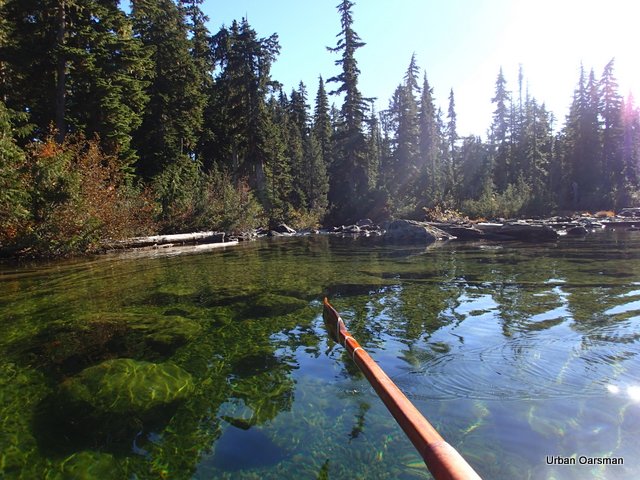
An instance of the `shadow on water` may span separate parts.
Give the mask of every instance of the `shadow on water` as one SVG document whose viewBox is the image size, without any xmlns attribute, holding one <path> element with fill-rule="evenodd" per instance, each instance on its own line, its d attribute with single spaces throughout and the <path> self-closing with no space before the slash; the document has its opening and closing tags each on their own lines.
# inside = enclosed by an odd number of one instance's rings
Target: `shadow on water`
<svg viewBox="0 0 640 480">
<path fill-rule="evenodd" d="M 263 431 L 259 428 L 251 428 L 243 429 L 230 425 L 224 431 L 221 437 L 217 440 L 213 460 L 213 466 L 225 472 L 236 472 L 240 470 L 269 467 L 279 463 L 291 455 L 287 449 L 278 445 Z"/>
<path fill-rule="evenodd" d="M 121 457 L 129 455 L 133 452 L 142 452 L 142 444 L 137 440 L 152 432 L 161 432 L 166 428 L 178 407 L 177 403 L 155 407 L 143 413 L 129 412 L 116 413 L 112 412 L 100 412 L 87 403 L 74 401 L 70 399 L 61 392 L 47 396 L 37 407 L 33 419 L 33 433 L 42 454 L 53 458 L 64 458 L 78 451 L 91 450 L 111 453 Z"/>
</svg>

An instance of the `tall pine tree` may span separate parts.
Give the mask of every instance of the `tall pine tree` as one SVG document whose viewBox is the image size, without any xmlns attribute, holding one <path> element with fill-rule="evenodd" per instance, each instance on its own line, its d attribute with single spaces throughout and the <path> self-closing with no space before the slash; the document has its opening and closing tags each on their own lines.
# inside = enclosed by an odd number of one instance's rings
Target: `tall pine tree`
<svg viewBox="0 0 640 480">
<path fill-rule="evenodd" d="M 457 127 L 457 114 L 455 108 L 455 99 L 453 89 L 450 90 L 447 114 L 447 124 L 446 128 L 447 136 L 447 148 L 445 184 L 445 193 L 447 197 L 447 201 L 455 203 L 458 199 L 459 183 L 459 170 L 457 142 L 458 138 Z"/>
<path fill-rule="evenodd" d="M 335 223 L 351 222 L 366 214 L 367 207 L 366 201 L 369 190 L 370 178 L 368 151 L 364 130 L 366 103 L 358 87 L 358 78 L 360 73 L 355 56 L 355 51 L 365 45 L 353 28 L 353 17 L 352 10 L 355 2 L 344 0 L 337 6 L 341 21 L 341 29 L 336 47 L 328 48 L 329 51 L 340 54 L 340 58 L 334 63 L 341 67 L 341 73 L 327 80 L 338 85 L 331 93 L 344 95 L 344 99 L 340 114 L 340 121 L 337 126 L 335 138 L 335 155 L 330 174 L 330 200 L 332 204 L 332 218 Z"/>
<path fill-rule="evenodd" d="M 313 116 L 313 132 L 320 146 L 323 161 L 327 170 L 333 159 L 333 129 L 330 112 L 328 97 L 322 77 L 320 75 Z"/>
<path fill-rule="evenodd" d="M 417 186 L 416 196 L 422 199 L 422 206 L 433 207 L 433 201 L 442 198 L 439 163 L 439 152 L 442 141 L 438 127 L 433 95 L 433 89 L 429 84 L 426 73 L 424 74 L 420 104 L 420 110 L 418 116 L 419 137 L 418 142 L 419 151 L 418 156 L 418 166 L 420 173 L 420 180 Z"/>
<path fill-rule="evenodd" d="M 604 191 L 611 194 L 610 202 L 616 207 L 623 207 L 620 203 L 627 196 L 626 192 L 627 184 L 623 159 L 623 144 L 624 128 L 622 122 L 623 102 L 619 90 L 617 80 L 614 75 L 614 60 L 612 59 L 605 67 L 598 86 L 599 92 L 599 109 L 602 125 L 602 171 L 604 182 Z"/>
<path fill-rule="evenodd" d="M 501 67 L 495 85 L 495 96 L 491 99 L 495 106 L 490 133 L 490 141 L 493 159 L 495 185 L 498 191 L 503 192 L 512 180 L 509 175 L 511 146 L 510 141 L 510 124 L 511 120 L 510 103 L 510 95 L 506 87 L 506 81 Z"/>
<path fill-rule="evenodd" d="M 136 135 L 135 144 L 140 155 L 140 160 L 137 165 L 138 172 L 145 178 L 151 178 L 164 171 L 170 165 L 185 161 L 189 158 L 193 158 L 198 145 L 198 135 L 202 126 L 205 98 L 196 62 L 191 54 L 191 44 L 188 37 L 189 29 L 182 12 L 172 0 L 132 0 L 132 15 L 136 35 L 153 53 L 152 57 L 154 74 L 153 80 L 146 91 L 150 99 L 142 124 Z"/>
<path fill-rule="evenodd" d="M 0 58 L 5 74 L 0 86 L 8 106 L 17 111 L 28 112 L 35 127 L 34 136 L 44 138 L 49 132 L 49 126 L 55 125 L 60 142 L 68 132 L 80 132 L 89 137 L 96 135 L 100 137 L 103 150 L 110 154 L 119 154 L 125 168 L 137 158 L 132 143 L 132 134 L 140 125 L 147 98 L 144 90 L 150 73 L 149 53 L 144 50 L 141 41 L 134 37 L 130 20 L 113 0 L 7 0 L 0 13 L 5 20 L 8 31 L 8 39 L 0 48 Z"/>
<path fill-rule="evenodd" d="M 250 186 L 255 189 L 263 202 L 267 201 L 265 175 L 270 152 L 277 150 L 279 155 L 280 146 L 276 147 L 268 136 L 272 135 L 274 112 L 266 106 L 267 97 L 275 85 L 270 76 L 270 69 L 280 50 L 277 34 L 261 39 L 245 18 L 240 22 L 234 21 L 229 28 L 222 28 L 213 38 L 216 62 L 219 70 L 210 98 L 206 122 L 212 126 L 211 139 L 206 148 L 207 154 L 218 163 L 229 168 L 236 179 L 246 178 Z"/>
</svg>

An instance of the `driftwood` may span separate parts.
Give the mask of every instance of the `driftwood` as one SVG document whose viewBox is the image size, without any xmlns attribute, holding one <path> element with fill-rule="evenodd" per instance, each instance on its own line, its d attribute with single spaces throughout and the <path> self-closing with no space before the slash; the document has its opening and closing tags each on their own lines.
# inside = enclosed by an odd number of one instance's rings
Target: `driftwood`
<svg viewBox="0 0 640 480">
<path fill-rule="evenodd" d="M 136 237 L 116 242 L 109 243 L 104 246 L 110 248 L 136 248 L 154 246 L 159 246 L 168 244 L 177 245 L 189 245 L 202 244 L 223 243 L 225 238 L 225 232 L 200 232 L 185 234 L 163 235 L 159 235 L 144 237 Z"/>
</svg>

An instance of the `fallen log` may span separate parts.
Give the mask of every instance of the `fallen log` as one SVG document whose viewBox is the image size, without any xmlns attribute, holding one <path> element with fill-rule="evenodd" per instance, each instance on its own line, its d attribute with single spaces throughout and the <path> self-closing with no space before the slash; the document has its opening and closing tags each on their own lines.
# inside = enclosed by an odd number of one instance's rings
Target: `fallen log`
<svg viewBox="0 0 640 480">
<path fill-rule="evenodd" d="M 143 237 L 136 237 L 119 241 L 106 243 L 104 247 L 111 248 L 136 248 L 170 244 L 192 245 L 199 244 L 224 243 L 225 236 L 225 232 L 217 232 L 210 231 L 206 232 L 199 232 L 184 234 L 158 235 Z"/>
</svg>

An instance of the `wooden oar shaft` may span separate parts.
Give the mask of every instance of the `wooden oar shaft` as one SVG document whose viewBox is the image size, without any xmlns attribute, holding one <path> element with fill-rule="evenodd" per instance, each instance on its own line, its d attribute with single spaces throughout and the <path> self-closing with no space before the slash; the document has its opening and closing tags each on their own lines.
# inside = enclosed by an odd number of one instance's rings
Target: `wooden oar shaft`
<svg viewBox="0 0 640 480">
<path fill-rule="evenodd" d="M 423 458 L 426 465 L 436 480 L 471 480 L 481 478 L 466 461 L 453 447 L 449 445 L 380 367 L 348 332 L 344 323 L 337 312 L 325 297 L 324 302 L 324 317 L 331 334 L 337 341 L 345 347 L 358 367 L 363 373 L 383 402 Z"/>
</svg>

